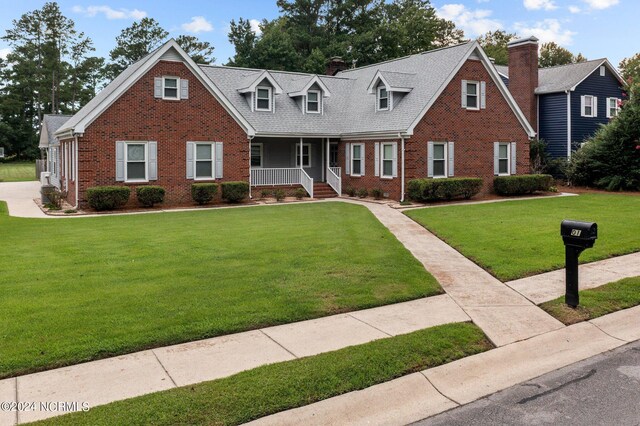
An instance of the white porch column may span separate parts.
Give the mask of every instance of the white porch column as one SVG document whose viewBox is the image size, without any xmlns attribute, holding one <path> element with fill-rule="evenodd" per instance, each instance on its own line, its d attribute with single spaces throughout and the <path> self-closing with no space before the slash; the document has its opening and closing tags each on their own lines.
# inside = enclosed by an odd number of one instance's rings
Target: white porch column
<svg viewBox="0 0 640 426">
<path fill-rule="evenodd" d="M 300 169 L 303 169 L 303 138 L 300 138 L 300 146 L 299 150 L 300 162 Z"/>
<path fill-rule="evenodd" d="M 326 141 L 326 170 L 327 168 L 327 171 L 330 166 L 330 138 L 327 138 Z"/>
</svg>

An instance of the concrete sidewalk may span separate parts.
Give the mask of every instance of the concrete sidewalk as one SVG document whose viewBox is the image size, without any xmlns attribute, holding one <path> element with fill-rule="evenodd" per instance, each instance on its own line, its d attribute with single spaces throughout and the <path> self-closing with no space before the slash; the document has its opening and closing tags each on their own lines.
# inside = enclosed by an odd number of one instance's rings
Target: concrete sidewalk
<svg viewBox="0 0 640 426">
<path fill-rule="evenodd" d="M 7 204 L 10 216 L 30 218 L 47 218 L 48 216 L 43 213 L 33 200 L 40 197 L 40 181 L 29 181 L 27 182 L 0 182 L 0 200 L 5 201 Z"/>
<path fill-rule="evenodd" d="M 640 339 L 640 306 L 612 314 L 587 322 L 574 325 L 540 335 L 431 369 L 409 375 L 359 391 L 348 393 L 313 404 L 265 417 L 249 423 L 254 426 L 313 425 L 403 425 L 424 419 L 558 369 Z"/>
<path fill-rule="evenodd" d="M 471 320 L 447 294 L 432 297 L 322 318 L 155 349 L 8 379 L 0 380 L 0 401 L 38 402 L 57 401 L 72 401 L 87 402 L 91 407 L 154 392 L 220 378 L 263 365 L 318 354 L 443 324 Z M 16 413 L 0 411 L 0 426 L 34 421 L 61 414 L 54 412 L 33 411 Z"/>
</svg>

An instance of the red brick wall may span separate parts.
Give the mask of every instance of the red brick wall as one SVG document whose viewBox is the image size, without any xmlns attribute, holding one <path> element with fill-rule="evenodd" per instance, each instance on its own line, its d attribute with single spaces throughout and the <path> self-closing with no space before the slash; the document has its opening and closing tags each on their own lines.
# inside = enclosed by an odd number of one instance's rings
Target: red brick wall
<svg viewBox="0 0 640 426">
<path fill-rule="evenodd" d="M 529 147 L 527 134 L 481 62 L 472 60 L 468 60 L 459 71 L 414 130 L 414 135 L 405 142 L 406 168 L 406 180 L 427 177 L 427 145 L 429 141 L 440 142 L 454 142 L 455 157 L 454 162 L 455 177 L 481 177 L 485 180 L 484 192 L 490 192 L 494 175 L 494 142 L 516 142 L 517 174 L 529 174 Z M 461 88 L 462 80 L 486 81 L 486 109 L 475 111 L 466 110 L 461 107 Z"/>
<path fill-rule="evenodd" d="M 158 153 L 158 179 L 148 184 L 163 186 L 166 191 L 165 205 L 191 204 L 190 187 L 194 181 L 186 179 L 186 141 L 222 141 L 224 156 L 224 177 L 214 181 L 249 181 L 249 142 L 245 132 L 215 98 L 182 63 L 161 61 L 137 82 L 87 128 L 84 136 L 79 138 L 79 196 L 82 206 L 86 206 L 84 194 L 88 187 L 107 185 L 125 185 L 132 188 L 131 205 L 136 205 L 135 194 L 135 185 L 115 181 L 115 153 L 116 141 L 157 141 Z M 189 80 L 189 100 L 171 101 L 154 98 L 154 78 L 164 75 L 176 76 Z"/>
<path fill-rule="evenodd" d="M 369 191 L 376 188 L 382 189 L 384 193 L 388 193 L 390 199 L 399 200 L 401 196 L 401 144 L 399 140 L 367 140 L 365 141 L 344 141 L 338 144 L 338 163 L 342 170 L 342 192 L 345 193 L 348 187 L 352 187 L 356 189 L 365 188 Z M 398 150 L 397 155 L 397 164 L 398 170 L 397 177 L 391 179 L 375 176 L 375 142 L 397 142 L 397 146 Z M 345 175 L 345 147 L 346 143 L 365 145 L 365 175 L 360 177 Z"/>
<path fill-rule="evenodd" d="M 528 43 L 508 48 L 509 82 L 509 88 L 514 98 L 529 121 L 533 128 L 537 131 L 537 99 L 535 95 L 535 90 L 538 86 L 538 43 Z"/>
</svg>

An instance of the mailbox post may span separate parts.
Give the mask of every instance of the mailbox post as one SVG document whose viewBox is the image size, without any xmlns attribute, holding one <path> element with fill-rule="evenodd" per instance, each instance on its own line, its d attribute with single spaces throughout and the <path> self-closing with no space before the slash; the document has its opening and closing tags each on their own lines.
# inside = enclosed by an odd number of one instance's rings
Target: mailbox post
<svg viewBox="0 0 640 426">
<path fill-rule="evenodd" d="M 577 307 L 579 303 L 578 284 L 579 279 L 578 270 L 578 260 L 580 255 L 585 249 L 593 247 L 597 238 L 597 223 L 583 222 L 571 220 L 563 220 L 561 224 L 561 234 L 565 247 L 566 292 L 565 293 L 565 303 L 573 308 Z"/>
</svg>

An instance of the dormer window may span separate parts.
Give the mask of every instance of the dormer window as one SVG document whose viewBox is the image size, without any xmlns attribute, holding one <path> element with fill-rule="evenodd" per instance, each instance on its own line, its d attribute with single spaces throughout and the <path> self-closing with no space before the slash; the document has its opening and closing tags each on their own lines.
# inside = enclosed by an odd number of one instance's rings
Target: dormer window
<svg viewBox="0 0 640 426">
<path fill-rule="evenodd" d="M 309 90 L 307 94 L 306 101 L 306 111 L 309 113 L 320 113 L 320 109 L 321 95 L 320 91 L 314 90 Z"/>
<path fill-rule="evenodd" d="M 256 111 L 271 111 L 272 109 L 271 104 L 272 88 L 268 87 L 258 87 L 256 90 Z"/>
<path fill-rule="evenodd" d="M 377 92 L 377 109 L 380 110 L 389 110 L 389 94 L 385 86 L 379 86 Z"/>
<path fill-rule="evenodd" d="M 163 77 L 163 92 L 162 92 L 164 100 L 179 100 L 179 78 L 173 77 Z"/>
</svg>

